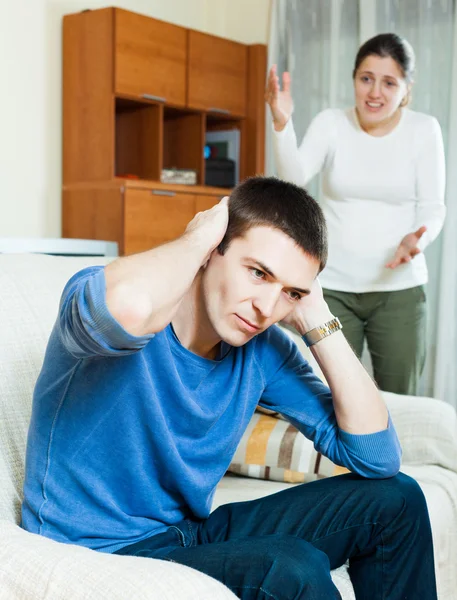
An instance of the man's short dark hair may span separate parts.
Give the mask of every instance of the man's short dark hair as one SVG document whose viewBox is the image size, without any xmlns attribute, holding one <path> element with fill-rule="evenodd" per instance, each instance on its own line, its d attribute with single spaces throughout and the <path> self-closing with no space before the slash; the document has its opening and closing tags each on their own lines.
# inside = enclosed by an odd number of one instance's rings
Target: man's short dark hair
<svg viewBox="0 0 457 600">
<path fill-rule="evenodd" d="M 324 215 L 318 203 L 301 187 L 274 177 L 267 177 L 257 176 L 246 179 L 233 190 L 229 202 L 229 221 L 226 233 L 218 248 L 220 253 L 224 254 L 230 244 L 235 238 L 242 237 L 250 228 L 258 226 L 267 226 L 280 230 L 294 240 L 299 247 L 303 249 L 306 254 L 320 262 L 320 271 L 324 268 L 327 260 L 327 229 Z"/>
</svg>

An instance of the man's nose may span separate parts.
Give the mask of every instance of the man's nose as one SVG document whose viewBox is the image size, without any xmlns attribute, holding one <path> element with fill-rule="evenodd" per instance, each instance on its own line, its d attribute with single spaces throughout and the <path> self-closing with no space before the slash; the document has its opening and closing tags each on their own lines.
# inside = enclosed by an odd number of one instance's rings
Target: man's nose
<svg viewBox="0 0 457 600">
<path fill-rule="evenodd" d="M 261 313 L 262 317 L 266 319 L 271 317 L 278 302 L 281 293 L 281 289 L 275 288 L 271 288 L 267 290 L 265 288 L 253 301 L 254 307 Z"/>
</svg>

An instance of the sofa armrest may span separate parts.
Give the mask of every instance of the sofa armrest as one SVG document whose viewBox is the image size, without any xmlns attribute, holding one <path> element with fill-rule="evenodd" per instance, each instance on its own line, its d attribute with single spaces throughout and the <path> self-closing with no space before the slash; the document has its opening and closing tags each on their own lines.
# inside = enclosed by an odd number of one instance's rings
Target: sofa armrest
<svg viewBox="0 0 457 600">
<path fill-rule="evenodd" d="M 130 598 L 142 600 L 236 600 L 236 596 L 222 584 L 206 575 L 183 565 L 163 560 L 106 554 L 73 545 L 62 544 L 25 531 L 9 521 L 1 520 L 0 525 L 0 597 L 18 600 L 40 599 L 53 600 L 73 600 L 89 597 L 99 600 L 123 600 Z"/>
<path fill-rule="evenodd" d="M 450 404 L 434 398 L 402 395 L 386 392 L 382 392 L 399 437 L 403 452 L 402 463 L 406 465 L 420 465 L 433 464 L 457 472 L 457 415 L 454 409 Z"/>
</svg>

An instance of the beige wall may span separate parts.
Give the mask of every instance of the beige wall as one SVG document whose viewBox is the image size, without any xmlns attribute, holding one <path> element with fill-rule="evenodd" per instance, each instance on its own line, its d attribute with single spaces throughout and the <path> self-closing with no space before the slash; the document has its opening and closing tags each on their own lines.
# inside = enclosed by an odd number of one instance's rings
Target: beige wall
<svg viewBox="0 0 457 600">
<path fill-rule="evenodd" d="M 93 0 L 0 0 L 0 124 L 0 173 L 2 182 L 0 196 L 0 237 L 12 236 L 27 237 L 59 237 L 61 232 L 60 188 L 61 184 L 61 20 L 63 15 L 85 9 L 108 6 L 110 2 Z M 246 43 L 267 43 L 267 35 L 270 0 L 124 0 L 115 5 L 181 25 Z"/>
</svg>

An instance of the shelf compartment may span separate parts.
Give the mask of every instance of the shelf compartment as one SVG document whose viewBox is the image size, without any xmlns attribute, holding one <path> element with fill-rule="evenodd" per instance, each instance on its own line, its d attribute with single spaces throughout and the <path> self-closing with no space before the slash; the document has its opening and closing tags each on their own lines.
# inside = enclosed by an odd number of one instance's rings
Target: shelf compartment
<svg viewBox="0 0 457 600">
<path fill-rule="evenodd" d="M 159 180 L 162 160 L 161 153 L 163 130 L 162 120 L 163 106 L 156 104 L 151 104 L 138 102 L 124 98 L 116 98 L 115 103 L 115 170 L 116 176 L 132 175 L 141 179 Z"/>
<path fill-rule="evenodd" d="M 235 171 L 234 176 L 235 180 L 235 184 L 243 178 L 242 164 L 243 150 L 243 136 L 242 132 L 245 124 L 245 119 L 231 117 L 208 113 L 205 122 L 205 141 L 211 146 L 216 146 L 217 158 L 223 159 L 227 158 L 235 161 Z M 222 182 L 219 176 L 214 177 L 206 173 L 210 163 L 205 161 L 205 183 L 212 185 L 219 183 L 226 186 L 228 182 Z M 208 139 L 208 133 L 219 134 L 212 139 Z M 237 136 L 234 132 L 238 132 Z"/>
<path fill-rule="evenodd" d="M 164 107 L 163 130 L 163 168 L 168 169 L 174 168 L 181 169 L 189 169 L 197 171 L 197 184 L 204 184 L 204 158 L 203 154 L 205 130 L 205 123 L 204 114 L 200 112 L 183 110 L 172 108 L 167 106 Z"/>
</svg>

